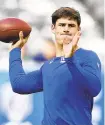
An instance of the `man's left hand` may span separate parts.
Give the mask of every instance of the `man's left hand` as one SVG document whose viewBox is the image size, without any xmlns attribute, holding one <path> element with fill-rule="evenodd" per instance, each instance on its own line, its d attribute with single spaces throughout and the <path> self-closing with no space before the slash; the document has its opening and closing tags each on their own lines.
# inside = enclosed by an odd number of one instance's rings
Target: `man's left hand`
<svg viewBox="0 0 105 125">
<path fill-rule="evenodd" d="M 63 50 L 65 58 L 73 56 L 73 55 L 75 52 L 77 48 L 77 45 L 81 35 L 81 31 L 78 31 L 73 38 L 71 42 L 70 40 L 69 42 L 68 37 L 65 38 L 63 42 Z"/>
</svg>

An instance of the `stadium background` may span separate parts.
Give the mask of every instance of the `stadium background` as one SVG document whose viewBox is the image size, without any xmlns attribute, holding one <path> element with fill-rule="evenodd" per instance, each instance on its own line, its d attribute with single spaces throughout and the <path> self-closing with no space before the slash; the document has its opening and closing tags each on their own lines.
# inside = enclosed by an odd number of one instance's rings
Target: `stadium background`
<svg viewBox="0 0 105 125">
<path fill-rule="evenodd" d="M 82 19 L 82 25 L 81 23 L 82 32 L 82 36 L 79 43 L 81 47 L 94 50 L 99 56 L 102 63 L 102 89 L 100 93 L 96 98 L 95 96 L 94 102 L 95 102 L 92 114 L 93 114 L 93 125 L 104 125 L 104 69 L 104 63 L 105 65 L 104 58 L 105 54 L 104 47 L 105 49 L 104 36 L 104 1 L 102 0 L 66 0 L 0 0 L 0 19 L 8 17 L 16 17 L 24 20 L 28 22 L 32 27 L 32 31 L 28 42 L 22 51 L 23 63 L 26 72 L 32 71 L 36 69 L 39 69 L 45 60 L 52 58 L 56 55 L 55 54 L 54 39 L 50 29 L 51 21 L 51 15 L 53 11 L 62 6 L 68 6 L 73 7 L 78 10 L 80 11 Z M 8 72 L 9 46 L 11 45 L 0 42 L 0 125 L 41 125 L 41 121 L 43 117 L 43 92 L 42 92 L 36 94 L 26 95 L 20 95 L 12 92 L 11 85 L 10 87 L 9 80 Z"/>
</svg>

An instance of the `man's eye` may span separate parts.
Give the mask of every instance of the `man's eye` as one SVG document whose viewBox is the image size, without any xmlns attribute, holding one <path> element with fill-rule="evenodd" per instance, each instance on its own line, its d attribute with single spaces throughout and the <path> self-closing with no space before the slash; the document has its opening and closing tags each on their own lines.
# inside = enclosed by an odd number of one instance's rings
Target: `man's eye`
<svg viewBox="0 0 105 125">
<path fill-rule="evenodd" d="M 69 27 L 75 27 L 75 25 L 71 24 L 70 23 Z"/>
<path fill-rule="evenodd" d="M 63 26 L 61 27 L 65 26 L 65 24 L 61 24 L 58 26 Z"/>
</svg>

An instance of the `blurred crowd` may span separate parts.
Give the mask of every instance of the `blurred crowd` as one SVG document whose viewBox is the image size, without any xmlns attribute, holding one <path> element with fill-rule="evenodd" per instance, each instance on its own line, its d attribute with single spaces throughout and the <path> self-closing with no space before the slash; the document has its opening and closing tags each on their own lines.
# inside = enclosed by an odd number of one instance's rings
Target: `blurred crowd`
<svg viewBox="0 0 105 125">
<path fill-rule="evenodd" d="M 100 53 L 105 53 L 103 52 L 104 48 L 104 44 L 103 40 L 104 36 L 104 1 L 96 0 L 98 1 L 92 0 L 66 0 L 42 0 L 44 1 L 38 0 L 0 0 L 0 19 L 10 17 L 14 17 L 19 18 L 24 20 L 32 26 L 32 32 L 31 32 L 29 40 L 26 46 L 23 50 L 24 50 L 23 55 L 24 53 L 24 56 L 32 57 L 40 53 L 39 57 L 40 56 L 45 56 L 45 58 L 51 58 L 55 56 L 54 43 L 53 45 L 54 40 L 51 31 L 51 14 L 59 7 L 64 6 L 68 6 L 73 7 L 80 11 L 80 12 L 82 19 L 81 27 L 82 31 L 82 36 L 80 42 L 80 43 L 82 47 L 86 47 L 88 49 L 92 49 Z M 6 54 L 8 53 L 8 46 L 10 45 L 6 44 L 0 43 L 0 52 L 2 52 L 2 54 L 0 56 L 1 58 Z"/>
<path fill-rule="evenodd" d="M 26 72 L 34 70 L 40 68 L 40 67 L 43 63 L 45 61 L 56 56 L 55 55 L 54 37 L 51 32 L 51 14 L 58 8 L 62 6 L 65 7 L 72 7 L 76 9 L 80 12 L 82 20 L 81 25 L 82 35 L 80 40 L 79 43 L 81 47 L 95 51 L 99 56 L 102 62 L 102 66 L 104 63 L 104 57 L 105 53 L 104 48 L 105 45 L 104 40 L 104 0 L 72 0 L 0 0 L 0 19 L 1 19 L 9 17 L 14 17 L 22 19 L 31 25 L 32 29 L 28 42 L 22 50 L 23 65 L 24 65 Z M 2 89 L 0 91 L 0 98 L 1 102 L 0 103 L 1 104 L 0 108 L 2 112 L 8 111 L 8 114 L 4 113 L 4 117 L 1 117 L 2 115 L 0 114 L 0 120 L 6 117 L 12 122 L 7 122 L 2 124 L 0 122 L 0 125 L 40 125 L 40 124 L 41 123 L 37 122 L 38 124 L 34 124 L 30 122 L 20 123 L 13 122 L 14 121 L 22 121 L 20 120 L 25 118 L 22 116 L 26 117 L 25 114 L 27 111 L 29 116 L 33 106 L 31 104 L 30 109 L 27 108 L 28 102 L 29 102 L 33 101 L 27 97 L 21 97 L 11 92 L 12 91 L 10 86 L 4 78 L 5 86 L 6 87 L 3 87 L 4 85 L 2 80 L 0 79 L 0 85 Z M 1 78 L 3 72 L 8 72 L 8 68 L 9 50 L 10 43 L 6 44 L 7 43 L 0 42 L 0 78 Z M 102 113 L 99 107 L 95 104 L 93 114 L 93 119 L 94 125 L 103 125 L 101 121 L 100 123 Z M 17 110 L 21 111 L 22 106 L 18 107 L 16 104 L 18 99 L 23 100 L 25 100 L 27 105 L 25 106 L 26 112 L 22 114 L 22 111 L 20 114 L 16 114 Z M 12 103 L 6 103 L 4 99 L 4 95 L 9 95 L 5 97 L 7 98 L 6 99 L 11 102 L 11 97 L 14 106 L 11 109 L 13 108 L 12 112 L 9 112 L 10 110 L 7 105 L 12 105 Z M 97 98 L 96 96 L 95 102 L 98 104 L 103 95 L 101 92 Z M 38 121 L 41 121 L 42 116 L 36 115 L 34 113 L 34 119 L 35 117 L 37 121 L 37 117 L 39 116 L 40 120 Z M 41 109 L 37 111 L 41 113 Z M 25 105 L 22 102 L 21 103 L 21 105 Z M 3 94 L 4 90 L 6 90 L 4 94 Z M 14 101 L 13 100 L 13 96 L 14 98 L 15 96 Z M 21 118 L 19 116 L 21 113 Z M 42 95 L 38 95 L 41 96 L 42 99 Z M 43 109 L 43 105 L 41 105 L 42 107 Z M 1 98 L 2 93 L 3 95 Z M 4 107 L 7 106 L 7 108 Z M 6 104 L 3 103 L 5 102 Z M 97 112 L 97 117 L 96 115 Z"/>
</svg>

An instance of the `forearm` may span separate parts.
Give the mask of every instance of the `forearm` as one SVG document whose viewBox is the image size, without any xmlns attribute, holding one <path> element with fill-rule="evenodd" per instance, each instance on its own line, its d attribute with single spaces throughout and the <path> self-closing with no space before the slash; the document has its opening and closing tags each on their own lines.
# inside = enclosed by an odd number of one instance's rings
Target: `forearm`
<svg viewBox="0 0 105 125">
<path fill-rule="evenodd" d="M 101 88 L 101 79 L 96 75 L 97 73 L 93 71 L 92 72 L 92 68 L 91 70 L 87 70 L 82 67 L 81 65 L 76 62 L 75 62 L 73 58 L 69 58 L 71 59 L 66 59 L 66 61 L 68 68 L 72 75 L 74 81 L 78 84 L 81 84 L 79 85 L 85 89 L 83 90 L 87 90 L 92 96 L 95 96 L 100 92 Z"/>
</svg>

